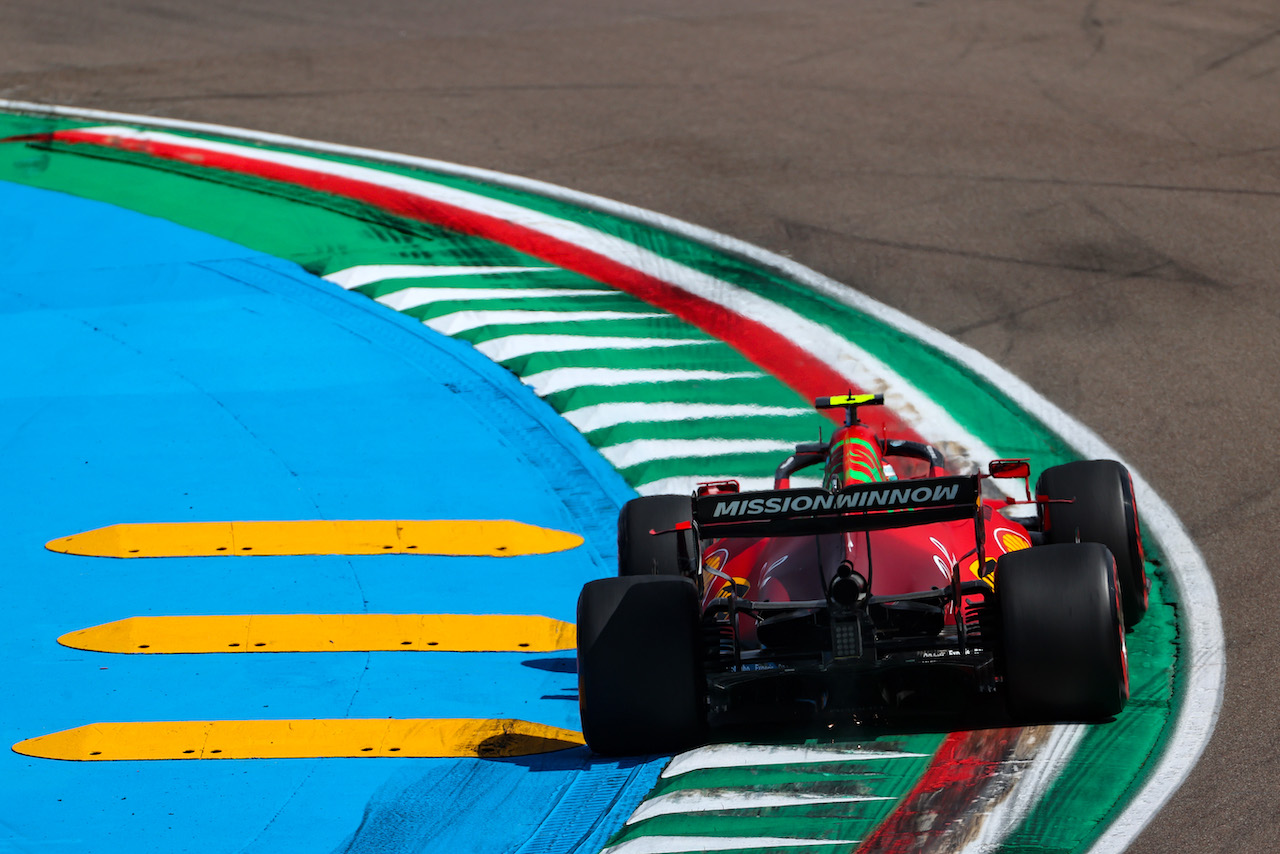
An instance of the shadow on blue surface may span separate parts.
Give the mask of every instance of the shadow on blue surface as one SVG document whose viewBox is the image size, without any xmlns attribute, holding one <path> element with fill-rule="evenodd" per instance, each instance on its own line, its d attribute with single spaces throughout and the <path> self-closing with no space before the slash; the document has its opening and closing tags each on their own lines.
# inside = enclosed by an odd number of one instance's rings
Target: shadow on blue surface
<svg viewBox="0 0 1280 854">
<path fill-rule="evenodd" d="M 576 658 L 569 657 L 535 659 L 527 658 L 522 660 L 520 664 L 525 667 L 557 673 L 571 673 L 576 674 L 577 670 Z"/>
</svg>

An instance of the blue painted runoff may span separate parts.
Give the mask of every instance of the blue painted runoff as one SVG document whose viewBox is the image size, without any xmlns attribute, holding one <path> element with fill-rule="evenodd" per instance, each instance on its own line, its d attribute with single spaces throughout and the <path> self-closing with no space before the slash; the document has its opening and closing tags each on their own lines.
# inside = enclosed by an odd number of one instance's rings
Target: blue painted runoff
<svg viewBox="0 0 1280 854">
<path fill-rule="evenodd" d="M 55 643 L 62 633 L 136 615 L 283 613 L 533 613 L 571 621 L 580 584 L 613 572 L 615 512 L 633 493 L 580 436 L 509 374 L 462 344 L 309 275 L 293 264 L 170 223 L 69 196 L 0 182 L 0 446 L 3 450 L 0 532 L 4 550 L 0 728 L 8 743 L 93 722 L 338 717 L 512 717 L 577 730 L 573 654 L 406 653 L 117 655 L 72 650 Z M 662 761 L 602 762 L 580 749 L 512 760 L 329 759 L 82 762 L 36 759 L 5 750 L 0 758 L 0 850 L 51 852 L 509 852 L 596 851 L 652 785 Z M 499 559 L 416 556 L 118 559 L 71 556 L 45 550 L 48 540 L 115 523 L 309 518 L 507 518 L 581 533 L 587 544 L 567 553 Z"/>
</svg>

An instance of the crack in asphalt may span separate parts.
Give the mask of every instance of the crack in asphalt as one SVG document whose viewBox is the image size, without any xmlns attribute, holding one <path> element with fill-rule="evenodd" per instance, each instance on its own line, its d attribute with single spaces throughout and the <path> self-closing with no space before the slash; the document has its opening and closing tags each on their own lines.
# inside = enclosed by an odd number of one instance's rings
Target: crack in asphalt
<svg viewBox="0 0 1280 854">
<path fill-rule="evenodd" d="M 1209 63 L 1202 73 L 1210 73 L 1237 59 L 1263 47 L 1269 43 L 1280 37 L 1280 26 L 1265 32 L 1235 49 L 1227 52 Z"/>
<path fill-rule="evenodd" d="M 953 337 L 959 337 L 978 330 L 1016 321 L 1021 316 L 1058 303 L 1074 301 L 1084 294 L 1095 292 L 1115 283 L 1133 279 L 1149 278 L 1152 272 L 1168 266 L 1168 263 L 1163 262 L 1147 268 L 1118 276 L 1106 278 L 1093 284 L 1075 288 L 1066 293 L 1032 303 L 1025 303 L 1012 310 L 967 324 L 949 328 L 945 331 Z M 1003 355 L 1007 357 L 1011 354 L 1013 341 L 1009 340 Z"/>
</svg>

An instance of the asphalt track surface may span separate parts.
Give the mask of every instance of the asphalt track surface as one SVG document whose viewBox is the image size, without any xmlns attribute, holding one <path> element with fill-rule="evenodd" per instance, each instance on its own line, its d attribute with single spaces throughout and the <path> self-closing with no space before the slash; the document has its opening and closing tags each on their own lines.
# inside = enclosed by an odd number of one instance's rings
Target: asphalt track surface
<svg viewBox="0 0 1280 854">
<path fill-rule="evenodd" d="M 861 2 L 424 2 L 400 0 L 345 3 L 8 1 L 0 7 L 0 98 L 63 104 L 241 126 L 464 163 L 537 178 L 673 215 L 785 254 L 924 321 L 995 359 L 1095 430 L 1137 468 L 1172 505 L 1204 552 L 1221 596 L 1228 657 L 1227 693 L 1217 731 L 1198 769 L 1130 850 L 1263 851 L 1280 848 L 1274 813 L 1280 684 L 1269 677 L 1275 644 L 1269 531 L 1280 512 L 1274 451 L 1280 347 L 1280 244 L 1273 238 L 1280 210 L 1280 13 L 1266 2 Z"/>
</svg>

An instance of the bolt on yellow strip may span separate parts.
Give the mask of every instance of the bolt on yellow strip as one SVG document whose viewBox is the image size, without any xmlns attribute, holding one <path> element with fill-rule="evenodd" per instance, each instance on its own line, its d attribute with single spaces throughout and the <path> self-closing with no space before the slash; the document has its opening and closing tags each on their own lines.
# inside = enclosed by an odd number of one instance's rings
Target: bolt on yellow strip
<svg viewBox="0 0 1280 854">
<path fill-rule="evenodd" d="M 45 547 L 52 551 L 77 555 L 126 558 L 159 557 L 414 554 L 502 557 L 552 553 L 578 547 L 584 540 L 576 534 L 507 520 L 369 520 L 300 520 L 173 523 L 131 523 L 117 524 L 49 541 Z"/>
<path fill-rule="evenodd" d="M 581 745 L 584 738 L 577 732 L 520 720 L 506 719 L 324 719 L 320 720 L 270 720 L 95 723 L 25 740 L 13 745 L 13 751 L 33 757 L 77 761 L 107 761 L 181 759 L 259 759 L 347 757 L 496 758 L 552 752 Z"/>
<path fill-rule="evenodd" d="M 380 651 L 551 652 L 576 648 L 575 625 L 543 616 L 519 615 L 330 614 L 326 615 L 302 614 L 298 615 L 161 616 L 128 618 L 72 632 L 58 638 L 59 644 L 76 649 L 113 653 L 323 652 Z"/>
</svg>

